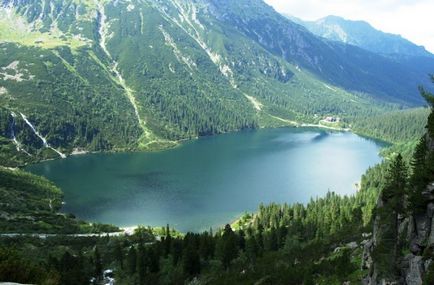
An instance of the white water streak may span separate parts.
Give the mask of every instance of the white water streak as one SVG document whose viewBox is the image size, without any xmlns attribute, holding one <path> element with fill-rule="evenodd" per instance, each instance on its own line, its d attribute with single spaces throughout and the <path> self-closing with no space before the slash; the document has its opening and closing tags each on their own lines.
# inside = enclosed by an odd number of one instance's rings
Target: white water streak
<svg viewBox="0 0 434 285">
<path fill-rule="evenodd" d="M 56 149 L 49 145 L 50 144 L 46 141 L 48 140 L 40 134 L 35 127 L 28 119 L 23 113 L 20 113 L 21 116 L 27 125 L 31 128 L 34 133 L 43 143 L 44 147 L 52 149 L 55 152 L 62 158 L 66 158 L 66 155 L 62 153 Z"/>
<path fill-rule="evenodd" d="M 197 12 L 196 7 L 192 4 L 188 5 L 188 10 L 185 9 L 182 2 L 175 0 L 171 0 L 172 4 L 179 12 L 180 21 L 169 15 L 165 9 L 158 6 L 156 6 L 157 8 L 164 17 L 175 24 L 191 37 L 206 53 L 212 62 L 218 67 L 221 74 L 228 78 L 231 84 L 235 89 L 236 85 L 233 76 L 233 72 L 229 66 L 224 63 L 222 56 L 215 52 L 207 45 L 206 40 L 202 38 L 201 34 L 196 27 L 197 26 L 201 29 L 203 29 L 203 25 L 202 25 L 197 17 Z M 185 23 L 187 27 L 183 27 L 183 23 Z"/>
<path fill-rule="evenodd" d="M 146 128 L 146 124 L 141 118 L 139 112 L 139 107 L 137 103 L 132 89 L 128 87 L 118 68 L 118 62 L 115 61 L 108 50 L 107 45 L 107 38 L 108 32 L 107 17 L 105 13 L 105 9 L 103 4 L 96 0 L 94 1 L 97 5 L 99 14 L 99 28 L 98 32 L 100 37 L 99 45 L 107 56 L 112 62 L 112 66 L 111 70 L 115 73 L 118 84 L 124 89 L 126 95 L 134 109 L 135 115 L 138 121 L 141 128 L 146 136 L 150 136 L 151 135 L 150 131 Z"/>
<path fill-rule="evenodd" d="M 31 154 L 27 152 L 23 147 L 22 149 L 22 144 L 18 141 L 15 135 L 15 122 L 16 114 L 13 112 L 11 112 L 12 120 L 13 118 L 11 129 L 11 134 L 12 140 L 15 145 L 18 152 L 22 151 L 23 152 L 29 156 L 33 156 Z"/>
</svg>

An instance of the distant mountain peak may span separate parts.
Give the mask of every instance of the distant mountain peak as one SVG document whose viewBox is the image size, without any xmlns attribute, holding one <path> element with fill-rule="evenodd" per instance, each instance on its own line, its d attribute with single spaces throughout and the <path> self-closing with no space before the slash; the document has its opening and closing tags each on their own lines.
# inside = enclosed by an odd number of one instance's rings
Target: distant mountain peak
<svg viewBox="0 0 434 285">
<path fill-rule="evenodd" d="M 427 56 L 432 57 L 433 55 L 422 46 L 417 45 L 397 34 L 386 33 L 373 27 L 370 23 L 362 20 L 349 20 L 339 16 L 330 15 L 315 21 L 306 21 L 293 17 L 287 17 L 301 25 L 305 26 L 308 30 L 317 35 L 328 39 L 354 45 L 375 53 L 388 56 Z"/>
</svg>

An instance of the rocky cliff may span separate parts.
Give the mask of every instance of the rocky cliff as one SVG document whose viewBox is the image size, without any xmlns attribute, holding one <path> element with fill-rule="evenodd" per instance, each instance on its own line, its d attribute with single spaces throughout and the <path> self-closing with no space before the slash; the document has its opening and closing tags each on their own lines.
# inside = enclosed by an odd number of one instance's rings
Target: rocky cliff
<svg viewBox="0 0 434 285">
<path fill-rule="evenodd" d="M 398 197 L 405 209 L 399 210 L 393 209 L 394 199 L 380 195 L 375 212 L 372 238 L 365 242 L 363 257 L 362 268 L 368 272 L 362 284 L 372 285 L 401 284 L 411 285 L 428 284 L 434 284 L 434 182 L 433 175 L 434 139 L 430 126 L 434 116 L 431 112 L 428 124 L 428 132 L 422 139 L 413 159 L 409 183 L 406 194 Z M 422 176 L 424 182 L 423 188 L 416 189 L 413 176 L 417 176 L 419 182 Z M 417 165 L 417 151 L 422 152 L 423 166 Z M 418 204 L 414 203 L 411 198 L 418 194 Z"/>
</svg>

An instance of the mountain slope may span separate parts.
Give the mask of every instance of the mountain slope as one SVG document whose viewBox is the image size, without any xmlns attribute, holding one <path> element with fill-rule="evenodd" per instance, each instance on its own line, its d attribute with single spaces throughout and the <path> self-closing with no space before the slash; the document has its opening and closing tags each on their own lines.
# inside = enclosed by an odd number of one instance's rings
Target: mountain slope
<svg viewBox="0 0 434 285">
<path fill-rule="evenodd" d="M 210 11 L 211 4 L 203 1 L 33 1 L 3 0 L 1 9 L 0 34 L 2 52 L 0 56 L 1 124 L 2 148 L 10 153 L 7 164 L 12 165 L 41 158 L 59 157 L 77 150 L 157 149 L 175 145 L 181 139 L 267 125 L 286 124 L 290 121 L 308 121 L 321 114 L 348 114 L 370 110 L 379 112 L 382 107 L 371 108 L 371 99 L 351 94 L 335 86 L 324 83 L 308 70 L 303 70 L 274 55 L 238 31 L 218 21 Z"/>
<path fill-rule="evenodd" d="M 306 27 L 308 30 L 317 35 L 334 41 L 337 41 L 357 46 L 372 52 L 389 56 L 433 57 L 424 47 L 415 44 L 403 38 L 399 35 L 385 33 L 376 29 L 366 22 L 362 21 L 355 21 L 347 20 L 341 17 L 335 16 L 327 16 L 327 17 L 314 21 L 305 21 L 292 17 L 288 17 L 292 20 Z"/>
<path fill-rule="evenodd" d="M 175 146 L 180 140 L 242 129 L 293 124 L 300 122 L 317 122 L 325 115 L 338 115 L 344 118 L 378 113 L 395 108 L 390 102 L 411 105 L 420 102 L 414 95 L 417 85 L 409 82 L 421 82 L 422 75 L 386 58 L 349 46 L 329 42 L 314 36 L 305 29 L 285 19 L 261 1 L 163 0 L 146 0 L 112 1 L 94 0 L 48 1 L 2 0 L 0 11 L 0 129 L 0 147 L 6 154 L 3 164 L 12 166 L 45 158 L 62 157 L 75 151 L 126 150 L 133 149 L 152 150 Z"/>
<path fill-rule="evenodd" d="M 266 49 L 272 53 L 282 57 L 289 62 L 296 64 L 309 70 L 326 81 L 350 90 L 368 93 L 387 100 L 417 104 L 424 103 L 417 94 L 416 82 L 428 85 L 429 81 L 426 71 L 416 68 L 410 69 L 396 61 L 354 46 L 326 40 L 312 35 L 307 29 L 289 20 L 285 17 L 277 13 L 270 7 L 260 0 L 250 1 L 245 0 L 239 1 L 222 0 L 224 1 L 211 0 L 215 7 L 213 10 L 219 20 L 235 28 L 248 37 L 259 43 Z"/>
</svg>

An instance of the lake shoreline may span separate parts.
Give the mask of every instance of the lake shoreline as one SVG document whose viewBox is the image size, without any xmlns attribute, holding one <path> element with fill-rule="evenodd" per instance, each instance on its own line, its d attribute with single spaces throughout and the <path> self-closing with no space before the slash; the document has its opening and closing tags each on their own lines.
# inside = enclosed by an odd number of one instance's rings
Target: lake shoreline
<svg viewBox="0 0 434 285">
<path fill-rule="evenodd" d="M 220 227 L 231 221 L 237 220 L 243 213 L 256 211 L 259 203 L 303 203 L 312 197 L 321 196 L 328 190 L 344 194 L 353 193 L 354 184 L 369 166 L 372 166 L 382 160 L 378 155 L 379 144 L 351 133 L 334 130 L 324 130 L 315 126 L 297 128 L 289 127 L 245 131 L 200 139 L 192 140 L 171 151 L 150 152 L 125 152 L 112 154 L 103 152 L 96 155 L 90 154 L 79 155 L 67 160 L 56 160 L 30 166 L 25 169 L 34 174 L 43 176 L 52 181 L 62 189 L 67 205 L 62 212 L 79 213 L 81 219 L 123 226 L 149 225 L 164 225 L 168 222 L 183 232 Z M 344 174 L 338 169 L 352 169 Z M 335 165 L 334 169 L 329 167 L 331 160 Z M 249 193 L 250 198 L 246 200 L 245 193 Z M 146 213 L 139 214 L 142 209 L 146 209 Z M 229 201 L 223 197 L 234 197 Z M 269 157 L 265 165 L 263 159 Z M 311 169 L 306 172 L 299 169 Z"/>
<path fill-rule="evenodd" d="M 181 147 L 187 143 L 193 142 L 202 139 L 212 137 L 249 131 L 255 132 L 253 131 L 272 129 L 296 128 L 317 129 L 339 132 L 349 132 L 364 138 L 387 144 L 393 144 L 393 143 L 385 141 L 379 138 L 369 136 L 362 133 L 359 133 L 349 128 L 332 127 L 320 124 L 300 123 L 294 121 L 295 124 L 288 123 L 288 125 L 275 127 L 263 127 L 251 129 L 237 130 L 210 135 L 199 136 L 177 140 L 172 146 L 159 149 L 145 149 L 147 150 L 136 148 L 124 148 L 108 150 L 91 151 L 81 148 L 80 149 L 74 148 L 71 153 L 67 154 L 65 158 L 57 157 L 59 158 L 53 158 L 43 159 L 18 166 L 16 168 L 23 170 L 27 167 L 37 164 L 49 161 L 66 159 L 72 157 L 82 156 L 92 154 L 108 154 L 131 153 L 155 153 L 167 151 Z"/>
</svg>

